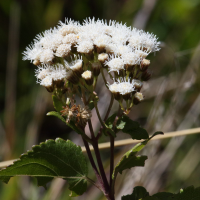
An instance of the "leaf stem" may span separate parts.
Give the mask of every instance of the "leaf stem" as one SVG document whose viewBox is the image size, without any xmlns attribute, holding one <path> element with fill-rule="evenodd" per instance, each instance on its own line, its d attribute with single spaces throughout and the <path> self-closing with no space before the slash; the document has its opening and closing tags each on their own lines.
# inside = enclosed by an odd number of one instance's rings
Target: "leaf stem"
<svg viewBox="0 0 200 200">
<path fill-rule="evenodd" d="M 103 73 L 103 68 L 101 68 L 101 71 L 100 69 L 104 82 L 106 87 L 108 88 L 106 79 L 105 78 L 104 71 Z"/>
<path fill-rule="evenodd" d="M 106 129 L 107 129 L 100 115 L 96 101 L 94 104 L 96 111 L 98 117 L 102 127 Z"/>
</svg>

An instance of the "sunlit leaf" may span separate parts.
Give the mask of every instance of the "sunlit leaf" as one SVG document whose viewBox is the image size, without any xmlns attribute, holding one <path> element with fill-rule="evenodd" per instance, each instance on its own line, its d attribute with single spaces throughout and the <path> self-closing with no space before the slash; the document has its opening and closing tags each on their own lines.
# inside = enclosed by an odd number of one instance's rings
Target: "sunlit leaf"
<svg viewBox="0 0 200 200">
<path fill-rule="evenodd" d="M 68 140 L 66 141 L 59 138 L 55 140 L 49 140 L 39 145 L 33 146 L 32 150 L 22 155 L 19 160 L 15 161 L 13 165 L 11 165 L 4 169 L 0 170 L 0 178 L 3 182 L 7 183 L 11 177 L 16 176 L 27 176 L 36 177 L 38 181 L 38 186 L 45 186 L 47 182 L 48 182 L 54 178 L 62 178 L 68 181 L 69 185 L 69 189 L 74 193 L 78 195 L 82 194 L 86 191 L 87 183 L 86 179 L 87 171 L 87 163 L 85 158 L 80 147 Z"/>
</svg>

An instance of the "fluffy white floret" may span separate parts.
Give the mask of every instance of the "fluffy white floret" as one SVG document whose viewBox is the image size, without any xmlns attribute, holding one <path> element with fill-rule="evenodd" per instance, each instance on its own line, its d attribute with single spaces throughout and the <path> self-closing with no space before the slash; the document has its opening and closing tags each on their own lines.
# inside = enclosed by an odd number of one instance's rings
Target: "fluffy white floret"
<svg viewBox="0 0 200 200">
<path fill-rule="evenodd" d="M 78 40 L 79 36 L 78 36 L 75 34 L 70 34 L 66 35 L 63 39 L 63 43 L 72 44 L 76 44 Z"/>
<path fill-rule="evenodd" d="M 102 35 L 99 35 L 96 39 L 95 37 L 94 43 L 97 47 L 101 48 L 105 48 L 111 41 L 111 37 L 110 37 L 106 35 L 100 34 Z"/>
<path fill-rule="evenodd" d="M 127 81 L 123 79 L 119 79 L 118 81 L 113 83 L 114 84 L 108 84 L 109 90 L 113 93 L 121 93 L 119 94 L 124 95 L 132 93 L 134 90 L 135 92 L 135 88 L 133 82 L 132 84 L 130 80 Z"/>
<path fill-rule="evenodd" d="M 139 64 L 140 62 L 140 58 L 141 60 L 140 56 L 141 55 L 139 55 L 134 52 L 128 52 L 130 53 L 126 53 L 122 55 L 122 59 L 124 60 L 124 64 L 133 65 Z"/>
<path fill-rule="evenodd" d="M 85 41 L 81 41 L 77 47 L 77 51 L 81 53 L 87 53 L 92 52 L 93 48 L 94 48 L 93 43 L 91 40 L 87 40 Z"/>
<path fill-rule="evenodd" d="M 124 63 L 123 59 L 119 57 L 115 57 L 111 56 L 110 60 L 105 62 L 105 63 L 103 64 L 108 65 L 109 69 L 109 72 L 114 71 L 119 73 L 119 69 L 120 70 L 124 69 Z"/>
<path fill-rule="evenodd" d="M 54 57 L 54 54 L 52 50 L 50 49 L 46 49 L 42 51 L 40 55 L 40 62 L 46 64 L 50 63 L 50 61 L 51 63 Z"/>
<path fill-rule="evenodd" d="M 71 44 L 63 44 L 59 46 L 56 51 L 55 55 L 58 57 L 64 57 L 68 55 L 70 53 L 71 49 Z"/>
<path fill-rule="evenodd" d="M 54 81 L 62 80 L 66 77 L 67 73 L 65 68 L 60 64 L 61 65 L 57 65 L 53 70 L 52 69 L 51 76 Z"/>
<path fill-rule="evenodd" d="M 45 65 L 41 67 L 40 65 L 38 68 L 37 70 L 36 68 L 35 74 L 36 78 L 40 80 L 42 80 L 46 77 L 51 75 L 52 69 L 52 67 L 47 65 Z"/>
<path fill-rule="evenodd" d="M 51 87 L 53 85 L 53 81 L 51 76 L 48 76 L 44 78 L 40 83 L 40 85 L 44 86 L 45 87 Z"/>
</svg>

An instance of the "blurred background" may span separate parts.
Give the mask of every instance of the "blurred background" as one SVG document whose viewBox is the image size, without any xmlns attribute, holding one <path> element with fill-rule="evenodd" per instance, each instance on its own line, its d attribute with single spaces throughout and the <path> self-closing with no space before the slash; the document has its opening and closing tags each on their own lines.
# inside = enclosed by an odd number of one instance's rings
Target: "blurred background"
<svg viewBox="0 0 200 200">
<path fill-rule="evenodd" d="M 33 145 L 49 139 L 54 139 L 58 137 L 71 140 L 77 144 L 82 145 L 80 137 L 61 122 L 55 118 L 46 116 L 47 112 L 53 110 L 51 96 L 45 89 L 37 84 L 34 74 L 35 66 L 27 61 L 22 61 L 22 53 L 33 40 L 36 34 L 57 25 L 59 20 L 64 21 L 66 17 L 82 22 L 85 18 L 93 16 L 97 19 L 115 20 L 155 34 L 161 42 L 161 50 L 155 54 L 148 57 L 151 61 L 150 69 L 153 73 L 152 79 L 144 84 L 143 91 L 146 100 L 134 108 L 130 114 L 131 119 L 140 122 L 141 126 L 146 128 L 150 134 L 156 131 L 161 130 L 165 132 L 188 129 L 200 126 L 200 78 L 200 21 L 200 0 L 94 0 L 56 0 L 0 0 L 0 123 L 0 161 L 18 158 L 23 153 Z M 149 157 L 144 168 L 133 169 L 124 171 L 122 175 L 118 176 L 116 183 L 116 199 L 120 200 L 122 195 L 131 193 L 134 186 L 142 185 L 152 194 L 159 191 L 178 192 L 180 188 L 192 185 L 200 187 L 200 134 L 183 137 L 178 137 L 170 139 L 151 141 L 142 153 Z M 0 183 L 0 200 L 70 200 L 67 182 L 59 179 L 54 180 L 47 186 L 47 190 L 36 187 L 36 179 L 24 178 L 12 178 L 8 185 Z M 94 187 L 89 185 L 88 190 L 84 195 L 74 198 L 74 200 L 103 200 L 101 193 Z M 100 87 L 96 89 L 100 97 L 99 107 L 103 116 L 109 93 Z M 116 149 L 115 159 L 116 163 L 123 154 L 134 145 L 128 145 Z M 109 150 L 101 150 L 105 167 L 109 171 Z M 116 139 L 127 139 L 129 135 L 119 133 Z M 100 123 L 94 117 L 93 122 L 98 129 Z M 101 142 L 105 142 L 109 138 L 103 137 Z M 114 105 L 112 113 L 116 110 Z M 88 175 L 93 178 L 93 174 Z"/>
</svg>

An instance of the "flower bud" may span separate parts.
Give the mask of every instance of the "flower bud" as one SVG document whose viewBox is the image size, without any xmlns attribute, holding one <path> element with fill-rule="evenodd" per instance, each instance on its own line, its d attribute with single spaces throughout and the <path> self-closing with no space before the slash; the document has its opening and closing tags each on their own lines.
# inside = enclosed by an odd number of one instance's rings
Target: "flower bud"
<svg viewBox="0 0 200 200">
<path fill-rule="evenodd" d="M 150 64 L 150 60 L 144 59 L 143 59 L 140 66 L 141 71 L 146 71 Z"/>
<path fill-rule="evenodd" d="M 108 56 L 109 57 L 107 53 L 102 53 L 98 55 L 98 60 L 102 63 L 103 63 L 108 60 Z"/>
<path fill-rule="evenodd" d="M 144 100 L 144 97 L 142 93 L 138 92 L 136 92 L 134 96 L 133 103 L 136 105 L 140 103 L 140 102 Z"/>
<path fill-rule="evenodd" d="M 82 60 L 77 60 L 72 67 L 71 65 L 70 68 L 80 79 L 81 77 L 82 72 L 83 74 L 83 70 L 82 66 L 83 64 L 82 65 Z"/>
<path fill-rule="evenodd" d="M 52 77 L 48 76 L 43 79 L 42 80 L 40 83 L 40 85 L 44 86 L 47 90 L 49 93 L 50 91 L 50 93 L 54 91 L 53 82 Z"/>
<path fill-rule="evenodd" d="M 143 81 L 147 81 L 151 78 L 152 74 L 150 71 L 147 70 L 143 72 L 141 76 L 141 78 Z"/>
<path fill-rule="evenodd" d="M 139 91 L 140 91 L 143 85 L 143 84 L 140 80 L 134 79 L 133 84 L 136 90 Z"/>
<path fill-rule="evenodd" d="M 87 84 L 88 85 L 92 85 L 93 83 L 93 79 L 92 72 L 88 70 L 84 72 L 83 72 L 81 76 L 82 76 L 82 77 L 85 81 Z"/>
<path fill-rule="evenodd" d="M 94 76 L 98 76 L 100 73 L 101 64 L 102 63 L 96 62 L 91 64 L 93 73 Z"/>
<path fill-rule="evenodd" d="M 79 80 L 78 76 L 71 70 L 70 69 L 67 73 L 66 78 L 68 80 L 73 84 L 78 84 Z"/>
<path fill-rule="evenodd" d="M 39 60 L 35 60 L 34 59 L 33 64 L 37 66 L 42 64 L 41 63 Z"/>
</svg>

